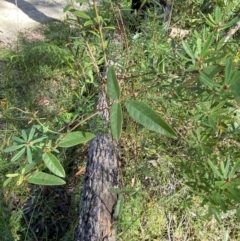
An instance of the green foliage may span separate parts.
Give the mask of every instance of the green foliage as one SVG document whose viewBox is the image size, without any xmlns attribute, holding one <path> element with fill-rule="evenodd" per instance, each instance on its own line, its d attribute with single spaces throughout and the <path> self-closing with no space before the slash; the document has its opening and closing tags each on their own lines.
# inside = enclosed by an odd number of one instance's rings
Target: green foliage
<svg viewBox="0 0 240 241">
<path fill-rule="evenodd" d="M 112 134 L 114 138 L 114 139 L 119 140 L 121 136 L 122 128 L 122 124 L 123 120 L 122 111 L 121 105 L 118 103 L 113 103 L 110 109 L 110 122 Z"/>
<path fill-rule="evenodd" d="M 45 173 L 38 171 L 39 172 L 35 173 L 28 178 L 28 182 L 33 184 L 42 185 L 64 185 L 65 183 L 65 181 L 55 176 Z"/>
<path fill-rule="evenodd" d="M 58 153 L 56 147 L 71 147 L 90 140 L 95 136 L 91 133 L 77 131 L 64 134 L 57 137 L 50 133 L 46 130 L 42 129 L 41 126 L 33 125 L 27 133 L 26 129 L 21 131 L 22 135 L 21 138 L 15 136 L 13 137 L 14 145 L 5 149 L 4 152 L 12 152 L 16 150 L 20 149 L 11 159 L 12 162 L 19 161 L 23 166 L 20 173 L 7 174 L 8 179 L 5 181 L 4 186 L 8 185 L 12 178 L 18 178 L 17 183 L 18 187 L 26 180 L 31 183 L 41 185 L 62 185 L 66 183 L 59 177 L 66 178 L 65 177 L 65 172 L 64 168 L 62 164 L 55 155 L 50 152 Z M 40 171 L 46 167 L 59 178 L 51 174 L 44 173 Z M 25 158 L 24 154 L 26 154 L 28 163 L 25 162 Z M 41 132 L 42 136 L 38 137 Z M 44 167 L 41 166 L 44 164 Z"/>
<path fill-rule="evenodd" d="M 168 124 L 155 112 L 147 105 L 139 101 L 135 101 L 131 100 L 126 102 L 126 107 L 129 113 L 132 117 L 133 119 L 137 121 L 144 126 L 148 127 L 151 130 L 153 130 L 163 135 L 170 137 L 176 137 L 176 134 Z"/>
<path fill-rule="evenodd" d="M 65 147 L 65 148 L 77 145 L 81 143 L 87 142 L 88 141 L 92 139 L 95 135 L 91 133 L 87 132 L 84 132 L 76 131 L 74 132 L 70 132 L 66 134 L 60 136 L 59 141 L 57 145 L 60 147 Z"/>
<path fill-rule="evenodd" d="M 194 107 L 190 110 L 191 114 L 192 125 L 197 127 L 189 130 L 190 137 L 187 141 L 191 150 L 195 153 L 195 164 L 192 168 L 191 173 L 188 169 L 186 174 L 192 181 L 187 183 L 191 186 L 193 193 L 202 196 L 203 200 L 202 205 L 208 203 L 211 208 L 209 210 L 209 215 L 213 214 L 220 222 L 220 213 L 231 209 L 238 206 L 240 200 L 237 194 L 240 191 L 237 183 L 239 182 L 237 173 L 239 162 L 239 151 L 231 145 L 231 140 L 239 141 L 237 137 L 239 130 L 239 118 L 233 117 L 238 111 L 239 97 L 240 93 L 236 87 L 239 85 L 239 78 L 240 72 L 237 65 L 234 64 L 234 55 L 229 55 L 226 51 L 227 49 L 222 40 L 219 40 L 219 35 L 223 29 L 228 28 L 236 22 L 236 18 L 227 23 L 222 23 L 222 11 L 217 7 L 215 11 L 215 20 L 209 13 L 209 18 L 205 22 L 214 29 L 205 28 L 201 35 L 196 31 L 194 31 L 194 40 L 190 46 L 184 40 L 182 44 L 184 52 L 180 50 L 178 54 L 182 62 L 188 66 L 186 70 L 191 77 L 191 83 L 188 79 L 176 87 L 179 98 L 176 98 L 177 101 L 188 101 L 188 105 Z M 227 144 L 223 147 L 223 141 Z"/>
<path fill-rule="evenodd" d="M 119 100 L 120 96 L 120 88 L 118 82 L 118 80 L 116 76 L 115 71 L 113 66 L 110 66 L 107 73 L 107 91 L 109 98 L 110 98 L 116 101 L 117 100 Z"/>
<path fill-rule="evenodd" d="M 176 137 L 176 134 L 166 122 L 155 112 L 147 105 L 139 101 L 128 100 L 125 103 L 126 108 L 132 118 L 144 126 L 154 131 L 166 136 L 171 137 Z M 122 116 L 121 105 L 118 103 L 114 103 L 110 109 L 110 121 L 112 133 L 113 137 L 117 140 L 119 140 L 121 134 L 122 122 Z M 107 75 L 107 87 L 108 97 L 116 101 L 120 101 L 120 90 L 117 78 L 113 67 L 109 67 Z"/>
<path fill-rule="evenodd" d="M 65 177 L 65 173 L 64 169 L 60 163 L 60 161 L 51 153 L 45 152 L 42 156 L 43 161 L 48 169 L 53 173 L 56 175 L 64 178 Z M 31 178 L 33 178 L 32 175 Z"/>
<path fill-rule="evenodd" d="M 87 123 L 94 115 L 95 96 L 100 87 L 106 90 L 110 107 L 110 123 L 112 135 L 117 141 L 121 139 L 122 157 L 123 188 L 111 190 L 119 196 L 115 209 L 114 216 L 118 218 L 117 226 L 119 239 L 132 241 L 137 240 L 239 240 L 239 231 L 235 221 L 239 213 L 239 178 L 240 90 L 239 76 L 240 56 L 237 36 L 225 44 L 226 33 L 238 19 L 239 1 L 178 1 L 174 2 L 173 23 L 190 29 L 191 34 L 183 39 L 168 39 L 163 28 L 159 24 L 159 18 L 153 10 L 141 23 L 142 32 L 133 36 L 122 21 L 135 21 L 130 14 L 129 3 L 124 1 L 122 11 L 115 4 L 107 1 L 84 12 L 68 4 L 64 10 L 69 13 L 64 25 L 57 26 L 47 34 L 51 37 L 46 41 L 25 44 L 16 51 L 11 51 L 6 58 L 6 67 L 0 77 L 0 116 L 4 121 L 4 125 L 0 119 L 2 147 L 8 146 L 2 154 L 4 159 L 0 166 L 2 176 L 7 176 L 3 185 L 8 196 L 17 190 L 24 190 L 28 183 L 40 185 L 62 185 L 71 178 L 68 172 L 69 166 L 65 157 L 76 159 L 73 155 L 71 147 L 88 141 L 95 136 L 89 130 L 89 125 L 100 133 L 106 132 L 99 117 L 93 126 Z M 25 230 L 21 227 L 22 213 L 14 211 L 5 222 L 0 218 L 0 226 L 10 230 L 15 240 L 21 240 L 20 232 Z M 68 231 L 62 239 L 56 236 L 52 240 L 73 240 Z M 111 37 L 117 32 L 120 36 L 116 45 Z M 85 158 L 85 148 L 78 155 Z M 79 192 L 76 196 L 76 208 L 79 201 Z M 203 4 L 203 8 L 204 16 L 198 9 Z M 74 131 L 79 125 L 83 131 Z M 56 212 L 47 204 L 51 213 Z M 218 223 L 211 219 L 212 215 L 217 219 Z M 154 131 L 149 132 L 143 126 Z M 75 226 L 70 232 L 74 233 Z"/>
</svg>

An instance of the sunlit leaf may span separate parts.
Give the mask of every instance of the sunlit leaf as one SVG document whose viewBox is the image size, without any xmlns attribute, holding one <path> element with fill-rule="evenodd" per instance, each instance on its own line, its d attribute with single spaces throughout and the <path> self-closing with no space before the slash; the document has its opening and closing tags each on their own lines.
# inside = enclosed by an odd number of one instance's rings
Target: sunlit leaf
<svg viewBox="0 0 240 241">
<path fill-rule="evenodd" d="M 3 186 L 4 187 L 5 187 L 11 182 L 12 178 L 10 177 L 4 181 Z"/>
<path fill-rule="evenodd" d="M 33 163 L 30 163 L 24 166 L 22 170 L 21 171 L 22 174 L 24 175 L 31 171 L 36 165 L 36 162 L 31 162 Z"/>
<path fill-rule="evenodd" d="M 226 63 L 225 70 L 225 78 L 224 83 L 227 84 L 228 84 L 231 77 L 233 64 L 233 60 L 232 58 L 228 58 Z"/>
<path fill-rule="evenodd" d="M 189 56 L 189 58 L 190 56 L 192 60 L 193 60 L 194 62 L 195 58 L 194 54 L 188 44 L 184 41 L 182 43 L 184 49 Z"/>
<path fill-rule="evenodd" d="M 12 157 L 11 162 L 13 162 L 17 160 L 24 154 L 25 150 L 25 148 L 24 148 L 21 150 Z"/>
<path fill-rule="evenodd" d="M 118 100 L 120 97 L 120 89 L 117 77 L 116 76 L 115 71 L 113 66 L 110 66 L 107 73 L 107 93 L 110 98 L 114 100 Z"/>
<path fill-rule="evenodd" d="M 118 200 L 116 205 L 115 208 L 114 217 L 116 218 L 120 216 L 122 212 L 124 202 L 124 198 L 122 194 L 119 194 Z"/>
<path fill-rule="evenodd" d="M 63 10 L 65 12 L 72 8 L 72 6 L 73 5 L 69 4 L 65 6 Z"/>
<path fill-rule="evenodd" d="M 42 157 L 45 164 L 51 172 L 52 172 L 56 175 L 61 177 L 65 177 L 65 171 L 60 162 L 53 154 L 48 152 L 49 153 L 44 153 Z"/>
<path fill-rule="evenodd" d="M 48 137 L 44 136 L 42 137 L 41 137 L 37 139 L 31 141 L 31 143 L 32 145 L 38 142 L 41 142 Z"/>
<path fill-rule="evenodd" d="M 6 177 L 12 177 L 10 178 L 16 177 L 22 174 L 17 173 L 14 173 L 12 174 L 6 174 Z"/>
<path fill-rule="evenodd" d="M 202 42 L 201 38 L 197 38 L 197 42 L 196 40 L 197 44 L 197 47 L 198 55 L 201 55 L 202 51 Z"/>
<path fill-rule="evenodd" d="M 131 100 L 132 101 L 127 101 L 125 104 L 128 111 L 132 118 L 136 121 L 149 129 L 159 133 L 166 136 L 174 138 L 175 136 L 176 138 L 176 134 L 172 128 L 154 111 L 147 105 L 141 101 Z"/>
<path fill-rule="evenodd" d="M 87 142 L 88 141 L 95 137 L 96 136 L 92 133 L 88 132 L 75 131 L 77 132 L 71 132 L 67 134 L 60 136 L 60 139 L 63 138 L 58 144 L 59 147 L 69 147 L 77 145 L 81 143 Z"/>
<path fill-rule="evenodd" d="M 11 139 L 14 141 L 21 143 L 26 143 L 26 141 L 21 138 L 15 136 Z"/>
<path fill-rule="evenodd" d="M 27 134 L 25 130 L 23 130 L 21 131 L 23 139 L 27 142 Z"/>
<path fill-rule="evenodd" d="M 38 185 L 64 185 L 65 183 L 66 182 L 62 179 L 53 175 L 42 172 L 38 171 L 40 172 L 35 173 L 28 178 L 27 181 L 30 183 Z"/>
<path fill-rule="evenodd" d="M 221 11 L 219 7 L 217 6 L 215 10 L 215 19 L 217 23 L 221 22 L 221 17 L 222 19 L 221 12 Z"/>
<path fill-rule="evenodd" d="M 32 127 L 29 134 L 28 138 L 28 142 L 30 142 L 32 139 L 35 133 L 35 129 L 36 128 Z"/>
<path fill-rule="evenodd" d="M 123 119 L 122 116 L 122 112 L 121 105 L 119 103 L 115 103 L 111 106 L 110 111 L 110 122 L 112 134 L 114 138 L 114 139 L 118 141 L 121 135 L 122 127 L 122 123 Z"/>
<path fill-rule="evenodd" d="M 203 57 L 205 53 L 207 54 L 209 50 L 209 49 L 212 44 L 214 40 L 214 37 L 213 33 L 209 33 L 209 34 L 206 40 L 203 45 L 203 50 L 202 51 Z"/>
<path fill-rule="evenodd" d="M 68 11 L 73 13 L 75 16 L 85 19 L 91 19 L 91 17 L 90 16 L 85 13 L 87 12 L 77 10 L 72 8 L 73 9 L 70 8 L 66 10 L 68 10 Z"/>
<path fill-rule="evenodd" d="M 23 182 L 24 180 L 24 176 L 22 175 L 20 175 L 16 184 L 18 185 L 16 186 L 20 186 Z"/>
<path fill-rule="evenodd" d="M 11 152 L 15 150 L 19 149 L 25 146 L 26 145 L 22 144 L 20 145 L 12 146 L 7 148 L 4 150 L 2 151 L 5 152 Z"/>
<path fill-rule="evenodd" d="M 32 161 L 32 152 L 29 146 L 26 147 L 27 151 L 27 159 L 30 164 Z"/>
</svg>

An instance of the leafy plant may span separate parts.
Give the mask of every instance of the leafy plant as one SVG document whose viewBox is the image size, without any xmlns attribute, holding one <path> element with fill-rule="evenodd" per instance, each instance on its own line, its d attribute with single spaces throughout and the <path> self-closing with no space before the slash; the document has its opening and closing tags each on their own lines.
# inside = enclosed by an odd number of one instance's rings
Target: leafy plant
<svg viewBox="0 0 240 241">
<path fill-rule="evenodd" d="M 236 22 L 236 18 L 225 24 L 222 23 L 222 15 L 221 10 L 217 7 L 215 11 L 215 19 L 210 15 L 206 21 L 209 26 L 213 28 L 213 32 L 206 27 L 201 36 L 196 30 L 194 33 L 195 41 L 190 45 L 184 41 L 182 43 L 182 49 L 178 53 L 181 60 L 187 66 L 186 71 L 189 76 L 177 89 L 178 99 L 176 95 L 176 101 L 186 101 L 194 107 L 191 111 L 191 120 L 192 126 L 189 131 L 190 137 L 187 141 L 195 156 L 196 160 L 192 171 L 188 170 L 186 173 L 190 181 L 188 183 L 191 187 L 192 192 L 202 197 L 202 205 L 209 204 L 209 215 L 213 214 L 220 222 L 220 213 L 235 208 L 238 212 L 239 199 L 237 194 L 240 191 L 238 186 L 239 180 L 238 169 L 239 171 L 239 150 L 232 145 L 233 140 L 238 142 L 239 124 L 240 119 L 234 116 L 238 113 L 239 97 L 240 94 L 238 86 L 240 85 L 239 78 L 240 73 L 238 68 L 233 61 L 234 55 L 228 53 L 227 49 L 223 42 L 224 38 L 219 39 L 223 29 L 228 28 Z"/>
<path fill-rule="evenodd" d="M 70 147 L 86 142 L 90 140 L 94 137 L 94 134 L 87 132 L 76 131 L 56 136 L 49 134 L 47 130 L 43 131 L 41 126 L 33 125 L 28 132 L 26 130 L 22 130 L 22 134 L 21 138 L 15 136 L 13 137 L 14 145 L 5 149 L 4 152 L 12 152 L 18 150 L 20 150 L 11 158 L 11 162 L 19 161 L 23 166 L 20 173 L 7 174 L 8 179 L 5 181 L 4 186 L 5 186 L 10 182 L 12 178 L 18 178 L 17 183 L 18 186 L 22 184 L 26 180 L 30 183 L 41 185 L 60 185 L 65 184 L 65 181 L 60 178 L 65 178 L 65 171 L 63 166 L 56 156 L 50 152 L 58 153 L 57 147 Z M 48 168 L 54 175 L 42 172 L 41 170 L 46 169 L 44 168 Z M 25 155 L 27 158 L 27 164 L 25 159 Z M 38 136 L 42 133 L 41 137 Z"/>
</svg>

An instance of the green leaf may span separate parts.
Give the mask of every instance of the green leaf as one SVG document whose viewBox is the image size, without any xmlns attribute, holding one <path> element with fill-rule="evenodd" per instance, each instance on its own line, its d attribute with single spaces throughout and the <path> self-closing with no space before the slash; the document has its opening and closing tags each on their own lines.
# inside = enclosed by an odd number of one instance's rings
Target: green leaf
<svg viewBox="0 0 240 241">
<path fill-rule="evenodd" d="M 208 15 L 210 22 L 211 22 L 216 25 L 217 23 L 213 18 L 213 16 L 209 14 Z"/>
<path fill-rule="evenodd" d="M 26 141 L 21 138 L 15 136 L 11 139 L 13 140 L 20 143 L 26 143 Z"/>
<path fill-rule="evenodd" d="M 215 84 L 208 75 L 201 71 L 200 74 L 200 79 L 202 82 L 204 84 L 210 88 L 211 90 L 215 85 Z"/>
<path fill-rule="evenodd" d="M 69 4 L 65 6 L 63 10 L 65 12 L 72 8 L 72 6 L 73 5 Z"/>
<path fill-rule="evenodd" d="M 159 133 L 166 136 L 174 138 L 175 136 L 176 138 L 176 134 L 172 128 L 154 111 L 147 105 L 144 103 L 139 101 L 133 100 L 129 101 L 125 103 L 127 110 L 133 119 L 149 129 Z"/>
<path fill-rule="evenodd" d="M 35 173 L 29 177 L 27 181 L 30 183 L 38 185 L 64 185 L 65 183 L 66 182 L 62 179 L 53 175 L 52 175 L 45 173 L 38 171 L 40 172 Z"/>
<path fill-rule="evenodd" d="M 92 133 L 88 132 L 75 131 L 77 132 L 69 132 L 66 136 L 64 135 L 60 136 L 60 139 L 63 138 L 59 143 L 58 146 L 61 147 L 69 147 L 77 145 L 81 143 L 87 142 L 88 141 L 95 137 L 96 136 Z"/>
<path fill-rule="evenodd" d="M 25 150 L 25 148 L 24 148 L 21 150 L 12 157 L 11 162 L 15 162 L 17 160 L 24 154 Z"/>
<path fill-rule="evenodd" d="M 124 202 L 124 198 L 122 194 L 120 194 L 116 205 L 114 213 L 114 217 L 116 218 L 120 216 L 122 212 Z"/>
<path fill-rule="evenodd" d="M 216 74 L 222 70 L 222 67 L 218 65 L 210 65 L 206 67 L 201 71 L 209 77 L 209 78 L 213 78 Z"/>
<path fill-rule="evenodd" d="M 222 16 L 221 15 L 221 11 L 219 7 L 217 6 L 215 10 L 215 19 L 217 23 L 220 23 L 221 21 Z"/>
<path fill-rule="evenodd" d="M 201 55 L 202 53 L 202 42 L 201 38 L 197 38 L 197 47 L 198 55 Z"/>
<path fill-rule="evenodd" d="M 22 175 L 18 173 L 13 173 L 15 174 L 6 174 L 6 177 L 12 177 L 10 178 L 16 177 Z"/>
<path fill-rule="evenodd" d="M 231 85 L 230 87 L 231 91 L 233 94 L 235 98 L 235 99 L 240 106 L 240 79 L 237 80 L 237 81 L 232 84 Z"/>
<path fill-rule="evenodd" d="M 231 76 L 228 84 L 231 84 L 229 85 L 234 84 L 238 79 L 239 81 L 240 72 L 240 70 L 239 72 L 236 68 L 232 71 L 232 75 Z"/>
<path fill-rule="evenodd" d="M 231 161 L 230 157 L 228 155 L 227 158 L 225 168 L 224 178 L 226 179 L 228 177 L 229 173 L 229 169 Z"/>
<path fill-rule="evenodd" d="M 209 159 L 208 162 L 214 173 L 215 174 L 221 178 L 223 179 L 223 175 L 220 175 L 222 174 L 218 171 L 218 167 L 213 164 Z"/>
<path fill-rule="evenodd" d="M 41 137 L 32 141 L 31 140 L 31 145 L 32 145 L 38 142 L 41 142 L 48 137 L 44 136 L 42 137 Z"/>
<path fill-rule="evenodd" d="M 209 33 L 209 34 L 206 41 L 204 42 L 203 46 L 202 55 L 204 56 L 205 53 L 208 53 L 208 51 L 214 40 L 214 36 L 213 33 Z"/>
<path fill-rule="evenodd" d="M 23 139 L 27 142 L 27 134 L 25 130 L 23 130 L 21 131 Z"/>
<path fill-rule="evenodd" d="M 225 77 L 224 84 L 229 84 L 232 73 L 233 61 L 233 60 L 231 57 L 227 59 L 227 62 L 225 68 Z"/>
<path fill-rule="evenodd" d="M 237 18 L 236 16 L 235 18 L 231 20 L 231 21 L 227 23 L 222 25 L 221 28 L 221 30 L 223 30 L 230 27 L 234 24 L 238 22 L 239 20 L 238 16 Z"/>
<path fill-rule="evenodd" d="M 85 13 L 87 12 L 77 10 L 75 9 L 68 9 L 68 11 L 73 13 L 75 16 L 85 19 L 91 19 L 91 17 L 90 16 Z"/>
<path fill-rule="evenodd" d="M 240 203 L 240 201 L 239 190 L 234 188 L 228 188 L 228 191 L 227 196 L 231 197 L 232 199 L 238 203 Z"/>
<path fill-rule="evenodd" d="M 182 43 L 183 47 L 186 52 L 191 58 L 193 60 L 194 60 L 195 63 L 195 58 L 194 54 L 188 44 L 184 41 Z"/>
<path fill-rule="evenodd" d="M 218 41 L 216 51 L 220 51 L 223 46 L 225 46 L 225 37 L 222 38 Z"/>
<path fill-rule="evenodd" d="M 115 103 L 111 106 L 110 111 L 110 122 L 112 134 L 114 138 L 114 139 L 118 141 L 121 135 L 122 127 L 122 121 L 123 121 L 121 105 L 119 103 Z"/>
<path fill-rule="evenodd" d="M 95 22 L 91 20 L 88 20 L 84 22 L 83 26 L 85 27 L 90 26 L 94 26 L 94 24 Z M 97 33 L 93 31 L 88 31 L 90 32 L 94 35 L 98 37 L 99 37 L 98 33 Z"/>
<path fill-rule="evenodd" d="M 240 167 L 240 161 L 236 161 L 232 169 L 231 170 L 231 171 L 228 177 L 231 178 L 232 178 L 239 169 Z"/>
<path fill-rule="evenodd" d="M 46 153 L 44 153 L 42 157 L 45 164 L 51 172 L 52 172 L 56 175 L 61 177 L 65 177 L 65 171 L 60 162 L 54 155 L 48 152 Z"/>
<path fill-rule="evenodd" d="M 107 73 L 107 91 L 108 97 L 109 97 L 114 100 L 118 100 L 120 97 L 120 89 L 117 77 L 116 76 L 115 71 L 113 66 L 110 66 Z"/>
<path fill-rule="evenodd" d="M 179 52 L 176 53 L 182 58 L 180 59 L 183 59 L 187 61 L 192 61 L 192 59 L 185 56 L 181 53 Z"/>
<path fill-rule="evenodd" d="M 5 152 L 11 152 L 15 150 L 19 149 L 25 146 L 25 144 L 21 144 L 21 145 L 12 146 L 7 148 L 4 150 L 2 151 Z"/>
<path fill-rule="evenodd" d="M 32 163 L 32 152 L 29 146 L 26 147 L 27 151 L 27 159 L 29 163 Z"/>
<path fill-rule="evenodd" d="M 35 133 L 35 127 L 32 127 L 29 134 L 28 139 L 28 141 L 29 143 L 32 139 Z"/>
<path fill-rule="evenodd" d="M 111 188 L 110 191 L 110 193 L 120 194 L 121 193 L 121 189 L 119 188 Z"/>
<path fill-rule="evenodd" d="M 11 181 L 13 179 L 10 177 L 11 178 L 6 179 L 3 184 L 4 189 Z"/>
<path fill-rule="evenodd" d="M 36 162 L 31 162 L 33 163 L 30 163 L 24 166 L 22 170 L 21 169 L 21 174 L 24 175 L 31 171 L 36 165 Z"/>
</svg>

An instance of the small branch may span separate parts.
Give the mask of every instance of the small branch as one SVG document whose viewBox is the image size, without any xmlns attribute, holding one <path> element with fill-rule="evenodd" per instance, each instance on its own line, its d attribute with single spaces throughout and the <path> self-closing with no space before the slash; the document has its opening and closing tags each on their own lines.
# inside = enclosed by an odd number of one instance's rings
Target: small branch
<svg viewBox="0 0 240 241">
<path fill-rule="evenodd" d="M 240 20 L 239 20 L 234 27 L 230 29 L 226 36 L 225 41 L 224 39 L 224 44 L 228 42 L 232 37 L 240 28 Z"/>
<path fill-rule="evenodd" d="M 95 13 L 96 15 L 98 27 L 98 31 L 100 36 L 101 42 L 103 53 L 104 58 L 106 67 L 108 67 L 108 65 L 105 48 L 104 40 L 102 30 L 102 24 L 100 20 L 100 18 L 98 12 L 96 1 L 97 0 L 93 0 L 93 4 Z"/>
</svg>

